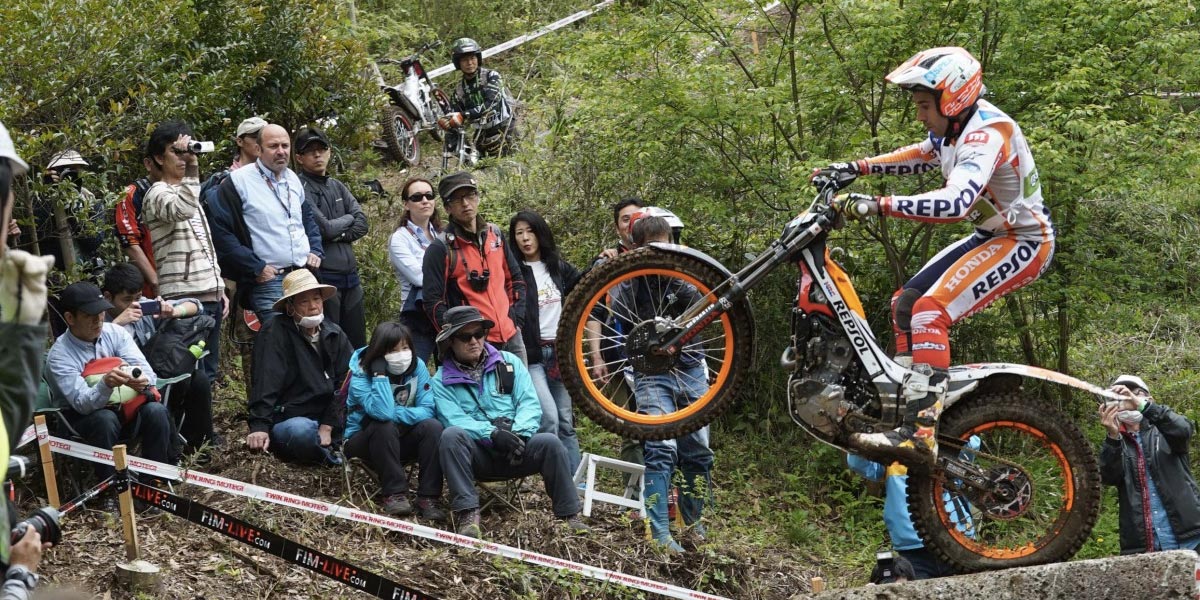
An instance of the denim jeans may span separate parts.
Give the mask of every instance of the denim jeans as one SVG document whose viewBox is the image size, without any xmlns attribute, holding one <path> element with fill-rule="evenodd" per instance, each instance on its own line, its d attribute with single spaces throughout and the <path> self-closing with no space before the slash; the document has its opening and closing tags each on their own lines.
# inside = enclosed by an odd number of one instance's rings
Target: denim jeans
<svg viewBox="0 0 1200 600">
<path fill-rule="evenodd" d="M 661 415 L 683 409 L 708 391 L 706 367 L 702 364 L 692 367 L 677 367 L 662 375 L 635 375 L 634 393 L 639 413 L 651 415 Z M 685 472 L 700 473 L 709 471 L 713 463 L 713 454 L 709 447 L 709 428 L 705 427 L 697 431 L 675 439 L 643 442 L 646 473 L 657 472 L 671 473 L 677 468 Z"/>
<path fill-rule="evenodd" d="M 522 334 L 522 329 L 518 326 L 514 335 L 502 344 L 491 344 L 498 349 L 509 352 L 515 355 L 528 367 L 529 362 L 525 345 Z"/>
<path fill-rule="evenodd" d="M 218 379 L 222 317 L 222 300 L 210 302 L 203 302 L 202 306 L 205 312 L 215 320 L 214 325 L 206 341 L 205 349 L 208 353 L 200 363 L 203 370 L 210 382 L 215 383 Z"/>
<path fill-rule="evenodd" d="M 255 282 L 249 292 L 249 303 L 261 324 L 266 324 L 269 319 L 280 313 L 274 310 L 273 306 L 283 295 L 282 282 L 285 275 L 279 274 L 273 279 L 264 283 Z"/>
<path fill-rule="evenodd" d="M 546 433 L 537 433 L 527 441 L 522 462 L 513 466 L 470 437 L 466 430 L 459 427 L 449 427 L 443 431 L 439 451 L 442 468 L 450 494 L 451 510 L 458 511 L 478 508 L 480 504 L 475 482 L 477 478 L 487 480 L 515 479 L 538 473 L 542 476 L 546 491 L 552 501 L 554 516 L 567 517 L 577 514 L 580 509 L 577 489 L 567 468 L 566 452 L 558 438 Z"/>
<path fill-rule="evenodd" d="M 277 423 L 270 430 L 270 449 L 284 458 L 309 463 L 320 463 L 328 465 L 340 464 L 340 459 L 333 453 L 331 447 L 320 447 L 318 432 L 319 425 L 317 421 L 306 417 L 293 417 Z"/>
<path fill-rule="evenodd" d="M 540 349 L 542 362 L 529 365 L 529 372 L 542 408 L 542 417 L 539 432 L 555 434 L 562 442 L 568 453 L 568 461 L 571 473 L 575 472 L 581 461 L 581 455 L 579 443 L 573 424 L 573 416 L 571 399 L 560 377 L 551 377 L 548 370 L 555 365 L 556 359 L 553 346 L 542 346 Z"/>
<path fill-rule="evenodd" d="M 427 366 L 432 364 L 436 349 L 435 339 L 437 334 L 427 316 L 422 311 L 403 311 L 400 316 L 400 323 L 406 326 L 409 330 L 413 343 L 414 358 L 419 358 L 425 362 Z"/>
</svg>

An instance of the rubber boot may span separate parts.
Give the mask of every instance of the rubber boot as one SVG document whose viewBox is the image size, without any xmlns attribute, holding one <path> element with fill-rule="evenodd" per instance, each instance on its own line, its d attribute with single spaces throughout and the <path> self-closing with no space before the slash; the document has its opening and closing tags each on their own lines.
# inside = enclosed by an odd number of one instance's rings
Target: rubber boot
<svg viewBox="0 0 1200 600">
<path fill-rule="evenodd" d="M 701 521 L 704 508 L 711 497 L 711 478 L 710 471 L 690 472 L 686 470 L 683 474 L 683 482 L 680 488 L 680 495 L 678 503 L 678 508 L 683 520 L 684 525 L 702 540 L 706 540 L 707 536 L 706 529 Z"/>
<path fill-rule="evenodd" d="M 681 553 L 685 550 L 672 538 L 669 530 L 668 497 L 670 486 L 670 473 L 664 472 L 645 472 L 645 488 L 643 500 L 646 507 L 652 540 L 670 552 Z"/>
</svg>

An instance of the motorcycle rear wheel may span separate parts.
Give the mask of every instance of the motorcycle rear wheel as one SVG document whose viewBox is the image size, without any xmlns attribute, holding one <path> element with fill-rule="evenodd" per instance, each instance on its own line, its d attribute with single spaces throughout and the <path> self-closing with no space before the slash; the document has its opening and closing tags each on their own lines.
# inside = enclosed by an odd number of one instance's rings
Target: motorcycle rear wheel
<svg viewBox="0 0 1200 600">
<path fill-rule="evenodd" d="M 1096 457 L 1084 434 L 1065 414 L 1049 404 L 1011 392 L 979 394 L 949 408 L 939 424 L 939 439 L 964 441 L 977 434 L 983 443 L 972 461 L 987 472 L 1009 495 L 974 496 L 978 502 L 970 502 L 966 493 L 954 490 L 954 483 L 911 471 L 908 480 L 908 501 L 915 528 L 930 550 L 962 572 L 970 572 L 1035 565 L 1066 560 L 1075 554 L 1086 541 L 1097 519 L 1102 494 Z M 941 452 L 955 452 L 948 442 L 941 444 Z M 970 515 L 971 527 L 959 527 Z"/>
<path fill-rule="evenodd" d="M 417 128 L 409 115 L 399 107 L 390 105 L 384 108 L 381 120 L 381 128 L 383 139 L 387 146 L 389 152 L 395 160 L 402 161 L 411 166 L 416 166 L 420 160 L 420 147 Z"/>
<path fill-rule="evenodd" d="M 557 333 L 556 352 L 562 379 L 575 403 L 592 420 L 610 432 L 636 440 L 659 440 L 675 438 L 696 431 L 709 424 L 731 405 L 750 368 L 753 344 L 753 330 L 749 305 L 744 298 L 700 330 L 699 334 L 683 345 L 690 357 L 701 358 L 707 369 L 707 382 L 701 382 L 687 373 L 695 370 L 680 365 L 679 357 L 645 353 L 622 356 L 607 364 L 608 378 L 592 378 L 587 326 L 594 314 L 606 317 L 600 328 L 601 340 L 631 352 L 627 333 L 643 331 L 654 322 L 641 319 L 617 301 L 609 301 L 609 293 L 637 281 L 650 296 L 670 285 L 688 284 L 707 297 L 726 277 L 721 271 L 698 259 L 646 246 L 600 264 L 581 279 L 564 303 Z M 638 412 L 631 399 L 634 382 L 651 375 L 667 376 L 672 384 L 708 387 L 697 399 L 673 412 L 651 415 Z M 655 305 L 656 316 L 669 319 L 667 301 Z M 622 332 L 613 316 L 633 323 L 629 332 Z"/>
</svg>

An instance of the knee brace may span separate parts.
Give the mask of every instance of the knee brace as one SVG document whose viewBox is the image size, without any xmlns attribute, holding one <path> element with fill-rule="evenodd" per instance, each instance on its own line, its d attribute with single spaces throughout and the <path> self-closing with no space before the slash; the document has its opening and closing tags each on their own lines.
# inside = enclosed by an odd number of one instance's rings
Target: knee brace
<svg viewBox="0 0 1200 600">
<path fill-rule="evenodd" d="M 897 329 L 901 331 L 911 331 L 911 321 L 913 309 L 916 302 L 923 294 L 921 291 L 914 288 L 906 288 L 894 295 L 893 300 L 893 321 Z"/>
</svg>

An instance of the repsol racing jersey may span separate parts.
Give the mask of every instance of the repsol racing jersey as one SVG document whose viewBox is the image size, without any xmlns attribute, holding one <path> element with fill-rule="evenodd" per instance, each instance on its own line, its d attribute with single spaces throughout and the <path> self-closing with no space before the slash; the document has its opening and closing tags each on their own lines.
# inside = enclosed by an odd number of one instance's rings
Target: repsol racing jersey
<svg viewBox="0 0 1200 600">
<path fill-rule="evenodd" d="M 933 137 L 883 155 L 859 160 L 858 165 L 861 173 L 903 175 L 926 172 L 940 166 L 947 184 L 940 189 L 911 196 L 897 195 L 881 198 L 880 214 L 928 222 L 944 222 L 971 221 L 981 232 L 1028 241 L 1048 242 L 1055 238 L 1049 211 L 1044 205 L 1037 170 L 1027 143 L 1017 122 L 988 102 L 980 99 L 976 111 L 956 140 Z"/>
</svg>

